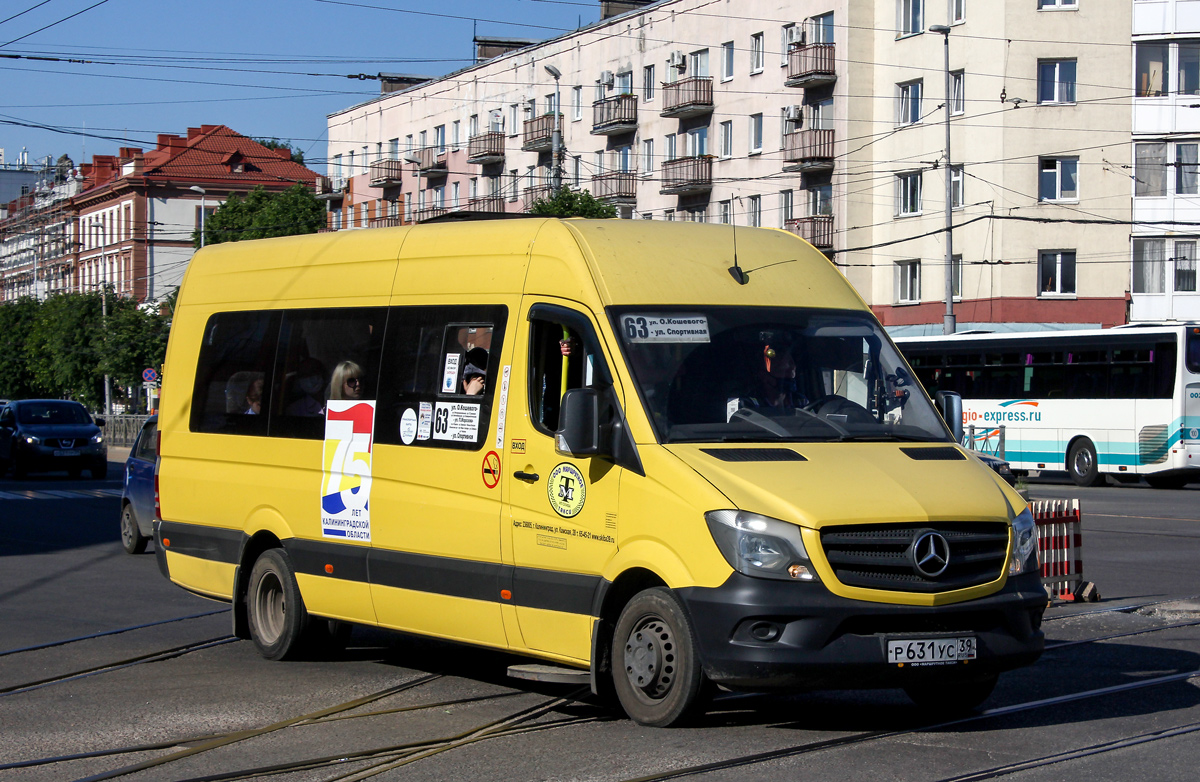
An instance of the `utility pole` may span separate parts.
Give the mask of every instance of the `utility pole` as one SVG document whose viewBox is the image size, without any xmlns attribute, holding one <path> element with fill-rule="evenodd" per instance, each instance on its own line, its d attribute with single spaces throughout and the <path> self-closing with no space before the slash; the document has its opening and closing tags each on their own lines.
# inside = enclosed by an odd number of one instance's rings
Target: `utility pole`
<svg viewBox="0 0 1200 782">
<path fill-rule="evenodd" d="M 102 283 L 102 326 L 104 337 L 103 343 L 107 347 L 108 338 L 107 327 L 107 305 L 108 271 L 107 249 L 110 232 L 102 221 L 99 226 L 103 236 L 103 241 L 101 249 Z M 111 380 L 107 371 L 104 377 L 105 411 L 106 418 L 112 416 L 111 387 Z"/>
<path fill-rule="evenodd" d="M 561 104 L 560 83 L 561 71 L 552 65 L 545 65 L 544 70 L 555 79 L 555 104 L 553 112 L 552 151 L 552 194 L 556 197 L 561 190 L 562 182 L 561 156 L 563 147 L 561 129 Z"/>
<path fill-rule="evenodd" d="M 931 25 L 928 31 L 944 35 L 944 74 L 945 96 L 944 110 L 945 144 L 945 287 L 944 293 L 946 310 L 944 316 L 943 333 L 947 335 L 955 334 L 956 329 L 953 296 L 954 270 L 953 265 L 953 233 L 952 212 L 953 204 L 950 119 L 951 115 L 951 88 L 948 39 L 951 28 L 946 25 Z"/>
</svg>

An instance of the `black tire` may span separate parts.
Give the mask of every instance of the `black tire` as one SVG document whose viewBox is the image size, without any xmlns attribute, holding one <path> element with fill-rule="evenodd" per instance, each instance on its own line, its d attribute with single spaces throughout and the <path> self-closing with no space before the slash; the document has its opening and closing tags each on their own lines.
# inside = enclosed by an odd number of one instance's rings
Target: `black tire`
<svg viewBox="0 0 1200 782">
<path fill-rule="evenodd" d="M 1103 486 L 1106 482 L 1104 476 L 1099 473 L 1097 454 L 1093 444 L 1088 438 L 1081 438 L 1072 445 L 1067 458 L 1067 468 L 1074 483 L 1079 486 L 1086 487 Z"/>
<path fill-rule="evenodd" d="M 1155 489 L 1176 490 L 1184 488 L 1189 482 L 1188 476 L 1184 475 L 1145 475 L 1148 485 Z"/>
<path fill-rule="evenodd" d="M 305 647 L 309 652 L 316 652 L 322 657 L 338 655 L 345 650 L 351 638 L 353 630 L 353 624 L 335 619 L 326 619 L 310 616 L 306 632 Z"/>
<path fill-rule="evenodd" d="M 615 628 L 612 650 L 613 685 L 622 707 L 628 716 L 641 725 L 663 727 L 679 724 L 691 716 L 699 702 L 704 679 L 692 630 L 686 615 L 677 598 L 667 588 L 658 587 L 642 591 L 633 597 L 623 610 Z"/>
<path fill-rule="evenodd" d="M 138 524 L 130 503 L 126 503 L 122 510 L 120 525 L 121 540 L 125 551 L 132 555 L 142 554 L 146 549 L 148 538 L 140 534 Z"/>
<path fill-rule="evenodd" d="M 14 457 L 11 466 L 14 480 L 24 480 L 27 476 L 28 472 L 24 464 L 18 457 Z"/>
<path fill-rule="evenodd" d="M 914 683 L 905 686 L 904 690 L 911 700 L 920 707 L 940 715 L 950 715 L 968 713 L 975 710 L 979 706 L 990 696 L 998 680 L 998 674 L 992 674 L 984 678 L 964 681 L 949 680 Z"/>
<path fill-rule="evenodd" d="M 91 477 L 95 480 L 102 480 L 106 478 L 108 470 L 108 465 L 107 461 L 98 461 L 90 469 Z"/>
<path fill-rule="evenodd" d="M 301 648 L 308 618 L 289 558 L 284 550 L 276 548 L 263 552 L 256 561 L 251 572 L 247 592 L 247 616 L 252 639 L 263 657 L 270 660 L 280 660 L 295 655 Z"/>
</svg>

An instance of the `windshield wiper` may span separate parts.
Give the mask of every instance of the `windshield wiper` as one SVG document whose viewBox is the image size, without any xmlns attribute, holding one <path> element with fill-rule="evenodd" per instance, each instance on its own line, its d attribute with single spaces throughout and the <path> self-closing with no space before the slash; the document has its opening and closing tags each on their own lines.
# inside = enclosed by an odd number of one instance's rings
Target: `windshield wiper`
<svg viewBox="0 0 1200 782">
<path fill-rule="evenodd" d="M 878 433 L 857 433 L 859 434 L 846 433 L 840 436 L 837 441 L 841 442 L 846 441 L 893 441 L 916 442 L 933 442 L 937 441 L 927 436 L 921 436 L 890 432 L 886 433 L 876 432 Z"/>
</svg>

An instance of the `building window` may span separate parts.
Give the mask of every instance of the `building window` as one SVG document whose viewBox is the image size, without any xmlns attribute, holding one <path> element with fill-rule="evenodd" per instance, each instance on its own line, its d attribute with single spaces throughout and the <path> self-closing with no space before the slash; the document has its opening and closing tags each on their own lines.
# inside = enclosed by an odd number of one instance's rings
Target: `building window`
<svg viewBox="0 0 1200 782">
<path fill-rule="evenodd" d="M 831 96 L 830 98 L 813 102 L 808 104 L 809 123 L 809 127 L 814 130 L 833 130 L 833 104 L 834 100 Z"/>
<path fill-rule="evenodd" d="M 1077 0 L 1038 0 L 1038 10 L 1051 9 L 1075 9 L 1077 5 Z"/>
<path fill-rule="evenodd" d="M 673 209 L 665 209 L 663 215 L 663 219 L 666 221 L 675 221 L 675 213 Z"/>
<path fill-rule="evenodd" d="M 648 65 L 643 68 L 643 100 L 647 102 L 654 100 L 656 83 L 655 78 L 655 65 Z"/>
<path fill-rule="evenodd" d="M 1196 258 L 1196 249 L 1197 241 L 1176 241 L 1174 245 L 1174 291 L 1195 293 L 1197 289 Z"/>
<path fill-rule="evenodd" d="M 643 160 L 642 164 L 643 176 L 649 178 L 656 169 L 656 162 L 654 158 L 654 139 L 650 139 L 644 139 L 642 143 L 642 156 Z"/>
<path fill-rule="evenodd" d="M 576 86 L 572 88 L 573 109 L 573 113 L 572 117 L 573 121 L 580 121 L 582 118 L 582 86 Z"/>
<path fill-rule="evenodd" d="M 965 194 L 964 167 L 961 165 L 950 167 L 951 187 L 951 205 L 953 209 L 962 209 L 965 205 Z"/>
<path fill-rule="evenodd" d="M 474 114 L 469 117 L 468 124 L 468 138 L 473 138 L 479 135 L 479 129 L 480 127 L 478 114 Z"/>
<path fill-rule="evenodd" d="M 952 269 L 952 298 L 956 300 L 960 300 L 962 295 L 963 259 L 961 254 L 954 254 L 951 259 Z"/>
<path fill-rule="evenodd" d="M 749 124 L 750 144 L 750 154 L 760 154 L 762 150 L 763 115 L 760 113 L 751 115 Z"/>
<path fill-rule="evenodd" d="M 461 144 L 461 120 L 456 120 L 452 122 L 451 143 L 452 148 L 456 150 L 460 148 Z"/>
<path fill-rule="evenodd" d="M 1038 60 L 1038 104 L 1063 104 L 1074 103 L 1076 99 L 1076 60 L 1072 59 L 1062 60 Z"/>
<path fill-rule="evenodd" d="M 1075 294 L 1076 286 L 1076 255 L 1074 251 L 1041 251 L 1039 255 L 1039 295 Z"/>
<path fill-rule="evenodd" d="M 734 42 L 726 42 L 721 45 L 722 59 L 722 81 L 727 81 L 733 78 L 734 72 Z"/>
<path fill-rule="evenodd" d="M 616 73 L 616 86 L 615 90 L 617 95 L 628 95 L 633 93 L 633 75 L 632 71 Z"/>
<path fill-rule="evenodd" d="M 730 200 L 720 201 L 718 205 L 719 211 L 719 222 L 722 224 L 730 224 L 732 221 L 732 201 Z"/>
<path fill-rule="evenodd" d="M 903 126 L 915 124 L 921 120 L 921 103 L 923 80 L 917 80 L 912 82 L 897 84 L 897 124 Z"/>
<path fill-rule="evenodd" d="M 667 134 L 665 137 L 665 160 L 675 160 L 677 156 L 676 134 Z"/>
<path fill-rule="evenodd" d="M 792 23 L 781 25 L 781 52 L 780 63 L 781 67 L 786 67 L 788 60 L 788 53 L 791 41 L 796 39 L 797 24 Z"/>
<path fill-rule="evenodd" d="M 582 156 L 574 156 L 573 161 L 573 182 L 576 189 L 580 188 L 582 179 Z"/>
<path fill-rule="evenodd" d="M 746 198 L 747 207 L 746 211 L 747 225 L 751 227 L 761 227 L 762 223 L 761 200 L 761 196 L 753 195 Z"/>
<path fill-rule="evenodd" d="M 434 133 L 436 150 L 438 154 L 446 153 L 446 148 L 445 125 L 439 125 L 435 127 Z"/>
<path fill-rule="evenodd" d="M 811 39 L 812 43 L 831 44 L 835 43 L 834 34 L 834 12 L 829 12 L 824 14 L 813 16 L 810 20 L 810 25 L 812 34 Z"/>
<path fill-rule="evenodd" d="M 1039 201 L 1071 201 L 1078 200 L 1078 189 L 1077 180 L 1078 158 L 1040 158 L 1039 163 Z"/>
<path fill-rule="evenodd" d="M 728 159 L 732 157 L 733 151 L 733 120 L 720 122 L 720 157 L 723 159 Z"/>
<path fill-rule="evenodd" d="M 918 303 L 920 299 L 920 260 L 915 260 L 896 262 L 895 295 L 897 304 L 905 304 Z"/>
<path fill-rule="evenodd" d="M 1175 144 L 1176 156 L 1176 195 L 1198 195 L 1198 173 L 1200 169 L 1198 165 L 1198 144 L 1194 143 Z"/>
<path fill-rule="evenodd" d="M 415 148 L 414 141 L 414 136 L 411 134 L 407 134 L 405 140 L 406 152 L 413 152 Z"/>
<path fill-rule="evenodd" d="M 916 171 L 896 175 L 895 186 L 895 216 L 900 217 L 920 214 L 922 210 L 922 172 Z"/>
<path fill-rule="evenodd" d="M 605 162 L 605 155 L 604 151 L 596 151 L 594 154 L 594 171 L 596 175 L 606 173 Z"/>
<path fill-rule="evenodd" d="M 780 192 L 779 197 L 779 208 L 780 222 L 779 224 L 781 228 L 787 228 L 788 224 L 793 218 L 793 191 L 789 189 Z"/>
<path fill-rule="evenodd" d="M 460 182 L 454 182 L 451 186 L 451 208 L 457 209 L 460 205 Z"/>
<path fill-rule="evenodd" d="M 764 44 L 764 34 L 760 32 L 751 36 L 751 47 L 750 70 L 751 74 L 761 73 L 764 68 L 765 59 Z"/>
<path fill-rule="evenodd" d="M 813 216 L 832 215 L 832 187 L 831 183 L 824 183 L 811 186 L 808 189 L 808 215 Z"/>
<path fill-rule="evenodd" d="M 653 213 L 651 212 L 646 212 L 642 214 L 642 219 L 645 220 L 653 220 Z"/>
<path fill-rule="evenodd" d="M 918 34 L 924 31 L 923 16 L 923 0 L 897 0 L 897 23 L 898 37 Z"/>
<path fill-rule="evenodd" d="M 966 0 L 951 0 L 951 24 L 959 24 L 965 22 L 965 8 Z"/>
<path fill-rule="evenodd" d="M 1165 292 L 1165 239 L 1133 239 L 1132 293 L 1141 293 L 1160 294 Z"/>
<path fill-rule="evenodd" d="M 1176 89 L 1178 93 L 1188 95 L 1200 95 L 1200 44 L 1178 44 L 1178 64 Z"/>
<path fill-rule="evenodd" d="M 509 125 L 508 131 L 510 136 L 516 136 L 519 132 L 520 104 L 509 104 L 508 126 Z"/>
<path fill-rule="evenodd" d="M 708 64 L 708 48 L 691 53 L 689 56 L 689 76 L 699 78 L 708 77 L 709 73 Z"/>
<path fill-rule="evenodd" d="M 471 199 L 475 199 L 479 197 L 478 177 L 472 177 L 469 181 L 468 197 Z"/>
<path fill-rule="evenodd" d="M 951 115 L 963 115 L 965 112 L 965 74 L 963 70 L 951 72 L 950 77 L 950 105 Z"/>
<path fill-rule="evenodd" d="M 687 152 L 689 157 L 697 157 L 704 156 L 708 154 L 707 140 L 708 128 L 703 126 L 688 131 L 687 136 Z"/>
<path fill-rule="evenodd" d="M 1167 142 L 1135 143 L 1135 156 L 1134 177 L 1136 197 L 1165 197 L 1167 193 L 1166 163 L 1167 159 Z M 1181 179 L 1182 170 L 1177 177 Z"/>
<path fill-rule="evenodd" d="M 626 145 L 615 148 L 614 153 L 616 160 L 616 170 L 623 173 L 627 173 L 635 170 L 633 163 L 633 149 L 632 145 Z"/>
</svg>

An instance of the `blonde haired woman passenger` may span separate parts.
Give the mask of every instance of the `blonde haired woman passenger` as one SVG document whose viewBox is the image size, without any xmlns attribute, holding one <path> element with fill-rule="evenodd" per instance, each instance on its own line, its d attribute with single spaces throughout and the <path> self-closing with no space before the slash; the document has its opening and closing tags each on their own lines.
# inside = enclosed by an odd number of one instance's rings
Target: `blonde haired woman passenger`
<svg viewBox="0 0 1200 782">
<path fill-rule="evenodd" d="M 333 371 L 328 398 L 332 400 L 354 400 L 362 398 L 363 384 L 363 370 L 358 364 L 352 361 L 347 360 L 339 363 Z"/>
</svg>

